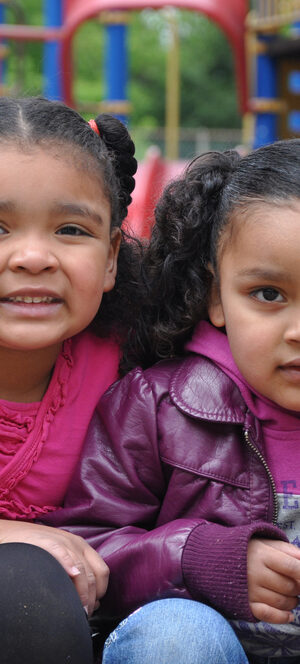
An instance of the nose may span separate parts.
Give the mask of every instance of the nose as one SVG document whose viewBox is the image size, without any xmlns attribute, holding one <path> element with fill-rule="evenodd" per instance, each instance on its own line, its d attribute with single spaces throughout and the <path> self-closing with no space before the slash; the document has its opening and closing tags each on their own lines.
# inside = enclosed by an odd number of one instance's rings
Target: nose
<svg viewBox="0 0 300 664">
<path fill-rule="evenodd" d="M 26 271 L 33 274 L 37 274 L 44 271 L 54 272 L 58 267 L 59 261 L 53 252 L 49 249 L 49 245 L 47 243 L 40 240 L 28 240 L 14 250 L 9 259 L 9 268 L 13 271 Z"/>
<path fill-rule="evenodd" d="M 294 315 L 292 319 L 290 319 L 286 327 L 284 334 L 284 340 L 288 343 L 299 343 L 300 341 L 300 310 L 299 310 L 296 315 Z"/>
</svg>

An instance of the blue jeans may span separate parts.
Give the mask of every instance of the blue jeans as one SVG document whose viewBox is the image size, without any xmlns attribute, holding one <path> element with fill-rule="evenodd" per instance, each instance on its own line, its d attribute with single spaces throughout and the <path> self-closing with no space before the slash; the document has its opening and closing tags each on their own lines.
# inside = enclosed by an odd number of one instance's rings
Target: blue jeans
<svg viewBox="0 0 300 664">
<path fill-rule="evenodd" d="M 211 608 L 193 600 L 172 598 L 156 601 L 148 604 L 139 609 L 119 624 L 115 631 L 111 633 L 105 643 L 102 664 L 248 664 L 248 660 L 238 640 L 228 622 L 219 614 Z"/>
</svg>

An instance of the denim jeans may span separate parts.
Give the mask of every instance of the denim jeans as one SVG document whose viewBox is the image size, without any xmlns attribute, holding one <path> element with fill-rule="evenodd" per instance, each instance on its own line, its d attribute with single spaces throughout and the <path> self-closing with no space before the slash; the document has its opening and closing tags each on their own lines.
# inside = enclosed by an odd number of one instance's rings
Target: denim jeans
<svg viewBox="0 0 300 664">
<path fill-rule="evenodd" d="M 228 622 L 219 614 L 211 608 L 193 600 L 172 598 L 157 601 L 147 604 L 122 621 L 106 640 L 103 653 L 102 664 L 248 664 L 248 660 L 237 638 Z"/>
</svg>

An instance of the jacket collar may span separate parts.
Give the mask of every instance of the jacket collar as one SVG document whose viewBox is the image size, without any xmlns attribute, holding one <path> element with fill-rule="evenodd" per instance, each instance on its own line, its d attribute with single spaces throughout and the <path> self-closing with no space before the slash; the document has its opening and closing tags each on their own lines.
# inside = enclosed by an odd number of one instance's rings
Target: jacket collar
<svg viewBox="0 0 300 664">
<path fill-rule="evenodd" d="M 170 395 L 171 399 L 178 409 L 192 417 L 210 421 L 238 424 L 245 424 L 247 407 L 238 388 L 226 374 L 210 360 L 202 356 L 191 354 L 181 363 L 177 367 L 171 379 L 170 388 Z"/>
</svg>

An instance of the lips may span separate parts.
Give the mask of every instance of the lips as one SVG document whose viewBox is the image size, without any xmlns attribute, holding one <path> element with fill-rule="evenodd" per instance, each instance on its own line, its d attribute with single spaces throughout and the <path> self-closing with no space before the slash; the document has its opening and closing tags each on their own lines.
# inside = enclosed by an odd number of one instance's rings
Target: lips
<svg viewBox="0 0 300 664">
<path fill-rule="evenodd" d="M 279 367 L 282 374 L 288 382 L 293 384 L 293 383 L 299 387 L 300 379 L 300 362 L 299 358 L 296 359 Z"/>
<path fill-rule="evenodd" d="M 285 364 L 280 367 L 282 369 L 287 369 L 287 370 L 291 369 L 300 370 L 300 358 L 296 358 L 296 359 L 289 362 Z"/>
</svg>

